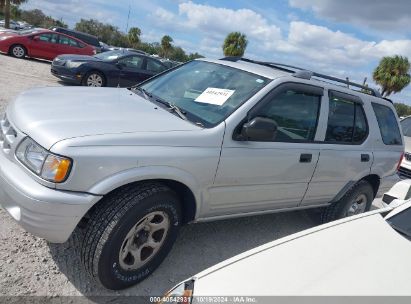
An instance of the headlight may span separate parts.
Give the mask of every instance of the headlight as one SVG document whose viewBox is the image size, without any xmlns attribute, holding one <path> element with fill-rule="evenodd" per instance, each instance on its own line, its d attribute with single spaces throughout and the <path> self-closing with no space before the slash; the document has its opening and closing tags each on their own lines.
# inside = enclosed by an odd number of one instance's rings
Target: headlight
<svg viewBox="0 0 411 304">
<path fill-rule="evenodd" d="M 159 304 L 168 303 L 187 304 L 191 304 L 193 295 L 194 285 L 194 279 L 193 279 L 186 281 L 178 285 L 165 294 L 162 298 L 158 303 Z"/>
<path fill-rule="evenodd" d="M 66 179 L 69 173 L 72 163 L 70 159 L 65 157 L 55 155 L 51 153 L 39 145 L 27 136 L 18 147 L 16 151 L 16 156 L 18 160 L 26 166 L 32 171 L 39 176 L 46 180 L 57 183 L 62 182 Z"/>
<path fill-rule="evenodd" d="M 68 61 L 66 64 L 67 67 L 70 68 L 76 68 L 83 64 L 85 62 L 78 62 Z"/>
</svg>

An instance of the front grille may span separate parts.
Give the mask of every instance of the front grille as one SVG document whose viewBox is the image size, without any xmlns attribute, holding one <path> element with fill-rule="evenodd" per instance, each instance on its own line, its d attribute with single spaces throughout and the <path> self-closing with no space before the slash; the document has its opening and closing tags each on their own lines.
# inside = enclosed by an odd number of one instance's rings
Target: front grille
<svg viewBox="0 0 411 304">
<path fill-rule="evenodd" d="M 398 171 L 400 178 L 405 179 L 411 179 L 411 170 L 409 169 L 403 168 L 405 167 L 400 167 Z"/>
<path fill-rule="evenodd" d="M 411 154 L 406 152 L 404 155 L 404 157 L 407 161 L 411 161 Z"/>
<path fill-rule="evenodd" d="M 4 116 L 0 121 L 0 148 L 7 154 L 9 153 L 11 149 L 17 138 L 17 134 L 16 130 L 12 127 L 5 114 Z"/>
</svg>

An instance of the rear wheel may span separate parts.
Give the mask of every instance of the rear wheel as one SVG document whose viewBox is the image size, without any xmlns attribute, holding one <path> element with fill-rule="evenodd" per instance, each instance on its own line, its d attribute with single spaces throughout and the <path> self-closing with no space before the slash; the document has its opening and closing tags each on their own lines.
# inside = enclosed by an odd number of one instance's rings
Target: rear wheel
<svg viewBox="0 0 411 304">
<path fill-rule="evenodd" d="M 105 80 L 105 78 L 103 74 L 97 71 L 92 71 L 85 76 L 83 81 L 83 85 L 93 87 L 102 87 L 106 85 Z"/>
<path fill-rule="evenodd" d="M 90 275 L 108 289 L 119 290 L 136 284 L 151 274 L 161 263 L 171 249 L 178 232 L 181 219 L 180 202 L 174 191 L 164 185 L 155 183 L 149 183 L 140 185 L 131 185 L 123 188 L 107 196 L 101 206 L 97 208 L 91 217 L 86 229 L 81 250 L 81 258 Z"/>
<path fill-rule="evenodd" d="M 9 51 L 12 56 L 18 58 L 24 58 L 26 56 L 27 52 L 24 46 L 20 45 L 13 45 L 10 49 L 10 51 Z"/>
<path fill-rule="evenodd" d="M 368 182 L 363 180 L 358 183 L 352 188 L 338 201 L 325 208 L 322 214 L 322 222 L 328 222 L 332 221 L 346 217 L 355 215 L 363 213 L 370 210 L 372 202 L 374 198 L 374 192 L 372 186 Z"/>
</svg>

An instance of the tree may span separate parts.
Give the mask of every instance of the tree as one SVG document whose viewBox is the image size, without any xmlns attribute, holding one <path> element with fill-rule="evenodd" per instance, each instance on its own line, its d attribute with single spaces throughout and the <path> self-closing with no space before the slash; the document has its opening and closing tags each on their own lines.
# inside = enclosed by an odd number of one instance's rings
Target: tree
<svg viewBox="0 0 411 304">
<path fill-rule="evenodd" d="M 161 41 L 162 55 L 166 58 L 167 58 L 169 54 L 172 49 L 172 45 L 170 44 L 174 41 L 173 40 L 169 35 L 166 35 L 162 37 Z"/>
<path fill-rule="evenodd" d="M 46 16 L 42 11 L 38 9 L 33 9 L 35 10 L 22 10 L 20 13 L 21 19 L 22 19 L 32 25 L 37 27 L 48 28 L 54 26 L 67 27 L 67 25 L 61 20 L 57 20 L 53 19 L 51 16 Z"/>
<path fill-rule="evenodd" d="M 248 41 L 246 35 L 239 32 L 232 32 L 227 35 L 225 39 L 222 47 L 224 55 L 225 56 L 243 56 L 248 43 Z"/>
<path fill-rule="evenodd" d="M 411 79 L 409 72 L 410 68 L 410 64 L 407 57 L 403 57 L 397 55 L 392 57 L 387 56 L 382 58 L 379 64 L 376 68 L 373 73 L 373 78 L 375 82 L 381 86 L 381 93 L 385 98 L 393 93 L 399 92 L 403 89 L 410 83 Z"/>
<path fill-rule="evenodd" d="M 133 45 L 138 45 L 141 41 L 140 37 L 141 35 L 141 30 L 137 27 L 131 27 L 128 33 L 128 38 L 129 42 Z"/>
<path fill-rule="evenodd" d="M 82 18 L 75 26 L 75 30 L 79 31 L 93 35 L 97 37 L 102 41 L 108 44 L 117 46 L 122 47 L 131 47 L 130 43 L 127 36 L 123 33 L 116 27 L 110 24 L 99 22 L 98 20 L 92 19 L 87 20 Z"/>
<path fill-rule="evenodd" d="M 411 115 L 411 107 L 405 104 L 401 103 L 394 103 L 394 106 L 396 110 L 398 116 L 401 117 L 407 116 Z"/>
<path fill-rule="evenodd" d="M 5 20 L 5 28 L 10 28 L 10 16 L 11 12 L 10 12 L 12 5 L 13 4 L 17 6 L 27 1 L 28 0 L 0 0 L 0 9 L 3 11 Z"/>
</svg>

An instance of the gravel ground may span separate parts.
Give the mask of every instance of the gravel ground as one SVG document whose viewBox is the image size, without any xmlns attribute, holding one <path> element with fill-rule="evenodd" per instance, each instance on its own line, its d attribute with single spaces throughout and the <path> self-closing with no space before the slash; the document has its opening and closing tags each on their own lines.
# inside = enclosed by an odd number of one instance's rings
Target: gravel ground
<svg viewBox="0 0 411 304">
<path fill-rule="evenodd" d="M 318 217 L 312 212 L 293 212 L 190 225 L 182 228 L 180 236 L 171 253 L 153 275 L 137 286 L 120 292 L 112 292 L 104 289 L 94 284 L 83 270 L 75 251 L 73 238 L 64 244 L 50 244 L 43 240 L 31 235 L 18 226 L 4 210 L 0 209 L 0 296 L 30 295 L 47 296 L 70 296 L 85 295 L 89 297 L 107 295 L 161 295 L 176 283 L 208 267 L 251 248 L 279 238 L 308 228 L 318 224 Z M 50 63 L 36 60 L 19 60 L 0 54 L 0 114 L 9 101 L 22 91 L 33 87 L 62 85 L 50 73 Z"/>
</svg>

